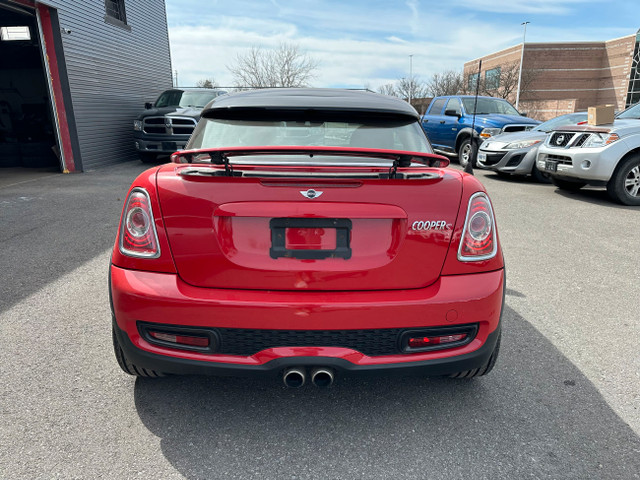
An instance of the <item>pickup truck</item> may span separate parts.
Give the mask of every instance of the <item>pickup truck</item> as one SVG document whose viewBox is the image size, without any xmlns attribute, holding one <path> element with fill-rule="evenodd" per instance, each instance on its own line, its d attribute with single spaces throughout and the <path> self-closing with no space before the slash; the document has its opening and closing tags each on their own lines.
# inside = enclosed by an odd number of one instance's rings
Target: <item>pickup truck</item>
<svg viewBox="0 0 640 480">
<path fill-rule="evenodd" d="M 440 153 L 457 155 L 461 166 L 466 166 L 472 155 L 471 141 L 472 135 L 478 140 L 478 144 L 494 135 L 531 129 L 540 123 L 519 113 L 508 101 L 499 98 L 479 96 L 477 102 L 474 130 L 472 128 L 474 114 L 475 96 L 440 96 L 433 99 L 427 111 L 420 122 L 434 149 Z M 472 162 L 475 166 L 475 157 Z"/>
<path fill-rule="evenodd" d="M 135 148 L 142 163 L 152 163 L 160 156 L 166 156 L 183 149 L 200 118 L 201 111 L 211 100 L 228 92 L 220 90 L 208 89 L 192 89 L 174 88 L 163 92 L 153 104 L 148 101 L 145 105 L 145 110 L 133 121 Z"/>
</svg>

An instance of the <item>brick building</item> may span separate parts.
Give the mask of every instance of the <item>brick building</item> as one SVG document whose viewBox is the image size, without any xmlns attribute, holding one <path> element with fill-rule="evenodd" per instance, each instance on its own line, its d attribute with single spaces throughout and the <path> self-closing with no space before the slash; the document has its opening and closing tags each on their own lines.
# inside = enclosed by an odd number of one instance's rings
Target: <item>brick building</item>
<svg viewBox="0 0 640 480">
<path fill-rule="evenodd" d="M 549 43 L 528 43 L 524 44 L 523 69 L 523 85 L 521 91 L 519 109 L 540 120 L 546 120 L 562 114 L 586 110 L 590 105 L 613 104 L 618 111 L 640 100 L 640 69 L 638 65 L 640 58 L 639 46 L 640 32 L 608 41 L 596 42 Z M 490 88 L 497 88 L 502 70 L 519 66 L 522 48 L 521 44 L 465 63 L 464 76 L 472 86 L 477 78 L 479 60 L 483 60 L 480 75 L 481 82 L 491 92 Z M 506 98 L 515 103 L 516 87 Z"/>
</svg>

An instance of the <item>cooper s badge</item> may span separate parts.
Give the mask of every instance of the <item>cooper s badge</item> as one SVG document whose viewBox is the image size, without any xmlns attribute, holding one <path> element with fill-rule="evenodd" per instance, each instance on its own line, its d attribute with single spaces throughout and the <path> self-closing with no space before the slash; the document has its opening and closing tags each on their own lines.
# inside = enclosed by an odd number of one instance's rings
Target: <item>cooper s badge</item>
<svg viewBox="0 0 640 480">
<path fill-rule="evenodd" d="M 446 228 L 451 228 L 451 224 L 447 224 L 447 222 L 443 220 L 434 221 L 427 220 L 423 221 L 417 221 L 413 222 L 411 229 L 415 231 L 438 230 L 443 230 Z"/>
</svg>

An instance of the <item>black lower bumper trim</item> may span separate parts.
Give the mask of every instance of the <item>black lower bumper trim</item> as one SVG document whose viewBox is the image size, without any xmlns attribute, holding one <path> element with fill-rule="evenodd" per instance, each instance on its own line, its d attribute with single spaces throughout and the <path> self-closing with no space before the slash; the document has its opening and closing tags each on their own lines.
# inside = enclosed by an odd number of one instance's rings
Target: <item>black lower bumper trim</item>
<svg viewBox="0 0 640 480">
<path fill-rule="evenodd" d="M 426 376 L 435 376 L 446 375 L 480 367 L 488 361 L 495 348 L 500 332 L 500 326 L 489 335 L 485 343 L 476 351 L 458 356 L 424 361 L 370 365 L 358 365 L 343 359 L 331 357 L 290 357 L 276 359 L 261 365 L 243 365 L 192 360 L 166 356 L 148 352 L 137 348 L 131 341 L 126 333 L 120 329 L 114 320 L 114 329 L 122 350 L 129 361 L 139 367 L 169 374 L 237 376 L 252 376 L 275 377 L 281 374 L 284 369 L 295 366 L 315 367 L 316 366 L 331 367 L 341 374 L 414 374 Z"/>
</svg>

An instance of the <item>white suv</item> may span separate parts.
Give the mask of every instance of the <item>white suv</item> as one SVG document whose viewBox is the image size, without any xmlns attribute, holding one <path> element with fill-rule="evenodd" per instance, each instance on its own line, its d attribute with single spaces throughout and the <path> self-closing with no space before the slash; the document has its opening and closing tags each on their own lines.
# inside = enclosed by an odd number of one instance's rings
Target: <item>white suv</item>
<svg viewBox="0 0 640 480">
<path fill-rule="evenodd" d="M 598 186 L 605 186 L 611 198 L 622 204 L 640 206 L 640 104 L 636 104 L 619 114 L 612 124 L 599 126 L 581 125 L 566 127 L 550 133 L 545 142 L 539 149 L 536 163 L 539 170 L 550 174 L 553 183 L 559 188 L 569 190 L 577 190 L 588 184 Z"/>
</svg>

